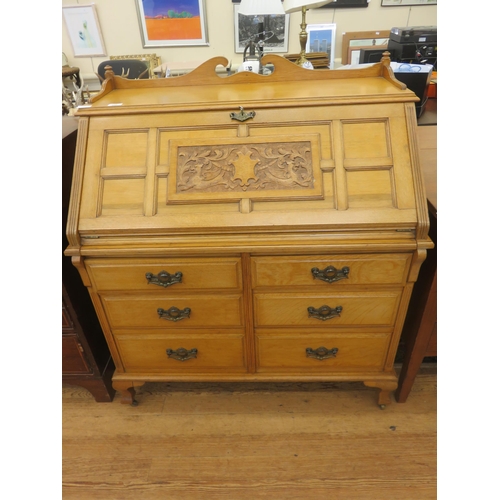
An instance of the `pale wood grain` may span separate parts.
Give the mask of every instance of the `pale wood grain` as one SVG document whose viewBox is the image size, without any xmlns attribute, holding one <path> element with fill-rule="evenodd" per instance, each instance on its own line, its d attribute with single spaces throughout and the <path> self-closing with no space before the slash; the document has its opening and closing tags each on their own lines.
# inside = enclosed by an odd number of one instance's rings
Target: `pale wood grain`
<svg viewBox="0 0 500 500">
<path fill-rule="evenodd" d="M 147 393 L 138 407 L 122 406 L 117 397 L 111 404 L 96 404 L 89 393 L 69 386 L 63 386 L 63 498 L 72 500 L 185 499 L 259 499 L 273 497 L 279 499 L 348 499 L 385 500 L 391 498 L 410 500 L 436 499 L 436 370 L 425 368 L 416 379 L 412 396 L 407 403 L 393 405 L 385 411 L 379 410 L 367 395 L 372 391 L 357 383 L 299 383 L 295 384 L 149 383 L 138 389 L 138 393 Z"/>
</svg>

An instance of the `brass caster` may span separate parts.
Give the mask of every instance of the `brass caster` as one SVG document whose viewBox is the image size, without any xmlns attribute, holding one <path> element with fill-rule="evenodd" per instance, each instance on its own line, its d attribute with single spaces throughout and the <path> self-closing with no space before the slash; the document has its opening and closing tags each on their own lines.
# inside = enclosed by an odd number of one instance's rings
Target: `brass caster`
<svg viewBox="0 0 500 500">
<path fill-rule="evenodd" d="M 386 405 L 384 404 L 380 404 L 379 407 L 382 411 L 383 410 L 386 408 Z"/>
<path fill-rule="evenodd" d="M 135 406 L 134 407 L 138 406 L 138 402 L 137 400 L 133 400 L 131 404 L 131 406 Z"/>
</svg>

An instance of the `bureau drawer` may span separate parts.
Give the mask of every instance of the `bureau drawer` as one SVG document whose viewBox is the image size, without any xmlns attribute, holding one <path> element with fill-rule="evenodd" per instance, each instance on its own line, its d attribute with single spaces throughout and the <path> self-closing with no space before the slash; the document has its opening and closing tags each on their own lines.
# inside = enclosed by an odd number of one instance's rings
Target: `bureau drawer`
<svg viewBox="0 0 500 500">
<path fill-rule="evenodd" d="M 382 254 L 352 255 L 347 254 L 331 256 L 326 255 L 318 256 L 252 257 L 252 283 L 254 288 L 263 287 L 314 286 L 335 288 L 351 285 L 404 284 L 406 280 L 409 268 L 411 256 L 407 254 Z M 347 271 L 341 271 L 348 267 Z"/>
<path fill-rule="evenodd" d="M 241 289 L 241 267 L 240 258 L 229 258 L 142 259 L 86 259 L 87 269 L 98 291 L 117 290 L 160 290 L 177 292 L 187 289 Z"/>
<path fill-rule="evenodd" d="M 243 325 L 242 302 L 242 295 L 187 295 L 165 296 L 160 293 L 139 295 L 132 294 L 112 295 L 102 295 L 101 299 L 109 321 L 112 328 L 159 328 L 166 329 L 214 327 L 238 327 Z"/>
<path fill-rule="evenodd" d="M 385 362 L 386 352 L 391 334 L 346 334 L 341 336 L 329 335 L 311 335 L 306 333 L 294 335 L 274 335 L 268 332 L 262 335 L 257 333 L 256 340 L 257 362 L 258 372 L 271 371 L 295 371 L 303 373 L 319 372 L 368 370 L 366 369 L 381 370 Z"/>
<path fill-rule="evenodd" d="M 216 372 L 245 372 L 244 337 L 242 333 L 235 333 L 216 336 L 200 335 L 189 336 L 175 335 L 157 338 L 150 336 L 143 337 L 125 336 L 116 337 L 119 352 L 126 372 L 181 374 Z"/>
<path fill-rule="evenodd" d="M 334 294 L 255 293 L 254 298 L 255 320 L 256 326 L 291 326 L 332 327 L 343 325 L 384 326 L 393 326 L 401 297 L 400 291 L 380 291 L 376 292 L 338 292 Z M 322 306 L 326 306 L 333 311 L 324 310 Z"/>
</svg>

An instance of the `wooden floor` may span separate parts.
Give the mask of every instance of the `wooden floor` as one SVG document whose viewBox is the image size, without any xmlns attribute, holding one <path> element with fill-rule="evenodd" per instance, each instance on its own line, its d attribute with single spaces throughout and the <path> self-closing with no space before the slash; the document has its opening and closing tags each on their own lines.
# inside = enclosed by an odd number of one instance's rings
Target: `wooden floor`
<svg viewBox="0 0 500 500">
<path fill-rule="evenodd" d="M 357 383 L 259 384 L 196 384 L 164 383 L 146 384 L 137 392 L 138 406 L 122 405 L 118 395 L 112 403 L 96 403 L 88 392 L 75 386 L 63 385 L 63 444 L 63 500 L 95 500 L 153 500 L 157 499 L 250 500 L 265 499 L 424 500 L 437 498 L 436 424 L 436 370 L 434 365 L 424 365 L 405 404 L 392 403 L 383 411 L 376 405 L 376 391 Z"/>
</svg>

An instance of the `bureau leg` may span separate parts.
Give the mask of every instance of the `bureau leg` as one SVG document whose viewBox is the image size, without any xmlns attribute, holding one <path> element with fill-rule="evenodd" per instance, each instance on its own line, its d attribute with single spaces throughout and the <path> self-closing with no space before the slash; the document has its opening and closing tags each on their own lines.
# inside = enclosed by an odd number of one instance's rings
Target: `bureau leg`
<svg viewBox="0 0 500 500">
<path fill-rule="evenodd" d="M 135 387 L 139 387 L 143 385 L 128 381 L 113 381 L 113 386 L 116 390 L 120 392 L 121 396 L 121 404 L 129 404 L 133 406 L 137 406 L 139 404 L 135 398 Z"/>
<path fill-rule="evenodd" d="M 386 405 L 392 404 L 391 394 L 397 387 L 397 381 L 363 381 L 364 385 L 368 387 L 373 387 L 379 389 L 378 400 L 378 404 L 381 409 L 385 409 Z"/>
</svg>

